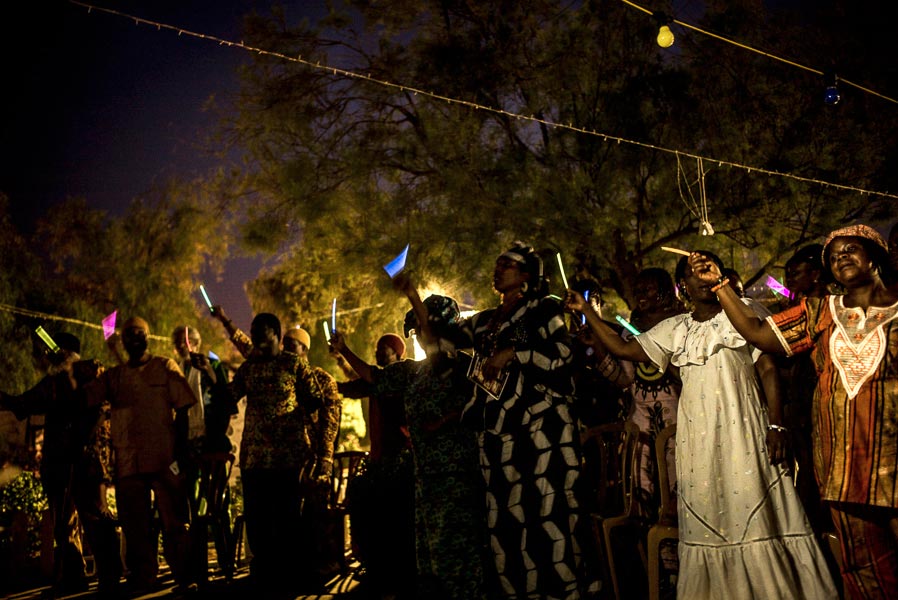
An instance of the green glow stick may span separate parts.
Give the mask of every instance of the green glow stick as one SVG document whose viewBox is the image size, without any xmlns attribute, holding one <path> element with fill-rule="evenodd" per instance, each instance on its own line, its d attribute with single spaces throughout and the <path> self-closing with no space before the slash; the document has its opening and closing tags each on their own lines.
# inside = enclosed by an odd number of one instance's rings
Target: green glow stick
<svg viewBox="0 0 898 600">
<path fill-rule="evenodd" d="M 202 294 L 207 305 L 211 312 L 213 305 L 202 283 L 199 287 Z"/>
<path fill-rule="evenodd" d="M 38 326 L 35 330 L 37 334 L 53 353 L 60 352 L 60 348 L 48 333 L 44 330 L 42 326 Z"/>
<path fill-rule="evenodd" d="M 560 252 L 556 254 L 557 260 L 562 281 L 565 291 L 569 288 L 567 279 L 565 273 Z"/>
<path fill-rule="evenodd" d="M 636 336 L 640 335 L 641 332 L 635 327 L 625 319 L 619 315 L 616 315 L 616 320 L 631 333 Z"/>
<path fill-rule="evenodd" d="M 329 343 L 331 339 L 331 334 L 329 329 L 327 319 L 322 322 L 325 338 L 327 343 Z"/>
</svg>

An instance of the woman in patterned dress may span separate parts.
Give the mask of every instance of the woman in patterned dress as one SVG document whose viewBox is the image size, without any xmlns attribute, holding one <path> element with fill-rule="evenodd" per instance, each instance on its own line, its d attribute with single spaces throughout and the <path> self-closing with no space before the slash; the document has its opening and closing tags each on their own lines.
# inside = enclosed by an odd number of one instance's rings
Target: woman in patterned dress
<svg viewBox="0 0 898 600">
<path fill-rule="evenodd" d="M 789 355 L 810 350 L 818 378 L 813 405 L 813 435 L 815 472 L 823 500 L 828 503 L 841 545 L 843 589 L 850 598 L 898 598 L 898 317 L 898 287 L 884 284 L 891 277 L 887 245 L 875 230 L 865 225 L 854 225 L 831 232 L 824 243 L 823 261 L 846 294 L 803 299 L 798 305 L 763 320 L 745 313 L 725 285 L 717 292 L 723 307 L 736 329 L 757 347 Z M 700 254 L 689 258 L 706 282 L 716 281 L 720 274 Z"/>
<path fill-rule="evenodd" d="M 560 302 L 545 295 L 541 259 L 531 247 L 519 242 L 497 258 L 493 278 L 494 289 L 502 296 L 500 306 L 477 313 L 461 323 L 456 348 L 474 348 L 473 380 L 479 381 L 462 417 L 477 428 L 481 468 L 486 490 L 487 527 L 494 568 L 490 597 L 512 598 L 575 599 L 580 597 L 579 571 L 580 551 L 574 537 L 579 510 L 574 494 L 579 471 L 579 447 L 571 408 L 573 388 L 571 344 Z"/>
<path fill-rule="evenodd" d="M 401 361 L 384 367 L 367 369 L 375 393 L 396 395 L 403 403 L 412 445 L 415 481 L 415 546 L 418 577 L 416 597 L 438 600 L 484 600 L 483 573 L 485 531 L 483 520 L 482 493 L 475 433 L 461 423 L 460 414 L 471 393 L 471 382 L 465 377 L 467 364 L 457 356 L 441 350 L 438 336 L 455 327 L 459 319 L 459 310 L 456 301 L 446 296 L 432 295 L 422 301 L 406 274 L 399 274 L 392 280 L 395 287 L 407 295 L 413 307 L 406 315 L 404 330 L 407 337 L 413 329 L 427 356 L 419 361 Z"/>
</svg>

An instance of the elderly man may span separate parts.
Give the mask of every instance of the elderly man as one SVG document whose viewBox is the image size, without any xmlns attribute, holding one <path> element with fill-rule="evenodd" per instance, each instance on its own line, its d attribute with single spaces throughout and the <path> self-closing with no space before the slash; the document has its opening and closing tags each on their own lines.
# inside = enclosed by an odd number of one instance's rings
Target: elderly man
<svg viewBox="0 0 898 600">
<path fill-rule="evenodd" d="M 126 560 L 129 586 L 136 595 L 157 588 L 157 538 L 154 532 L 152 494 L 161 519 L 165 556 L 180 590 L 195 589 L 195 575 L 189 572 L 188 559 L 190 548 L 188 494 L 178 460 L 187 450 L 187 409 L 196 402 L 196 398 L 175 360 L 148 353 L 149 324 L 142 318 L 132 317 L 123 324 L 121 337 L 128 359 L 126 363 L 107 370 L 86 387 L 89 405 L 99 405 L 108 400 L 111 406 L 111 439 L 115 457 L 115 485 L 118 514 L 126 544 Z"/>
</svg>

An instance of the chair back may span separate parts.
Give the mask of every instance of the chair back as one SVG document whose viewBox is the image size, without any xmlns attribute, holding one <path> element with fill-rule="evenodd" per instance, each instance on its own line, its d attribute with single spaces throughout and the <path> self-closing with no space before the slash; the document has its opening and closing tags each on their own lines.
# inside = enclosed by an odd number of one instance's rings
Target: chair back
<svg viewBox="0 0 898 600">
<path fill-rule="evenodd" d="M 336 452 L 333 456 L 330 497 L 329 504 L 332 509 L 345 510 L 347 501 L 346 494 L 348 486 L 353 477 L 364 471 L 367 462 L 368 452 L 362 451 L 345 451 Z"/>
<path fill-rule="evenodd" d="M 677 426 L 673 423 L 665 427 L 655 436 L 655 457 L 658 475 L 658 486 L 660 503 L 659 508 L 659 521 L 676 521 L 677 514 L 676 499 L 671 490 L 669 472 L 670 460 L 675 454 L 675 438 Z"/>
<path fill-rule="evenodd" d="M 636 455 L 640 432 L 638 426 L 631 422 L 625 421 L 592 426 L 581 436 L 583 461 L 580 475 L 585 479 L 585 498 L 589 512 L 605 518 L 612 516 L 630 514 L 638 510 L 638 504 L 635 500 L 635 491 L 637 480 L 637 469 Z"/>
<path fill-rule="evenodd" d="M 195 503 L 196 517 L 203 518 L 210 517 L 219 518 L 227 513 L 229 506 L 229 482 L 233 465 L 236 459 L 234 453 L 224 452 L 211 452 L 202 454 L 199 459 L 199 475 L 197 487 L 195 491 Z"/>
</svg>

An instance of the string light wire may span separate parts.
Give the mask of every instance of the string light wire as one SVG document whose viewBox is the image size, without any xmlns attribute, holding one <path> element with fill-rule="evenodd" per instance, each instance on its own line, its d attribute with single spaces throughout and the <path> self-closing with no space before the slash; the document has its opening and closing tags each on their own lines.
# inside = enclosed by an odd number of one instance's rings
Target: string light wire
<svg viewBox="0 0 898 600">
<path fill-rule="evenodd" d="M 137 24 L 145 24 L 161 30 L 166 29 L 184 35 L 216 42 L 220 45 L 237 48 L 258 54 L 301 64 L 339 76 L 360 80 L 444 102 L 528 122 L 540 124 L 553 129 L 560 129 L 601 138 L 606 142 L 615 142 L 688 158 L 708 160 L 718 165 L 767 175 L 785 178 L 804 183 L 817 185 L 844 191 L 898 200 L 898 194 L 865 189 L 860 187 L 836 183 L 715 158 L 629 139 L 568 124 L 558 123 L 532 115 L 528 116 L 420 89 L 407 85 L 378 79 L 365 74 L 307 60 L 299 56 L 292 56 L 247 45 L 243 42 L 236 42 L 131 15 L 120 11 L 92 5 L 76 0 L 69 0 L 70 3 L 87 9 L 89 13 L 95 10 L 131 19 Z M 622 0 L 643 11 L 647 10 L 626 0 Z M 688 26 L 678 21 L 673 22 Z"/>
<path fill-rule="evenodd" d="M 0 311 L 3 311 L 18 315 L 50 321 L 63 322 L 98 330 L 103 331 L 103 326 L 93 323 L 77 319 L 59 316 L 21 308 L 5 304 L 0 304 Z M 147 338 L 161 341 L 169 341 L 168 337 L 150 334 Z"/>
<path fill-rule="evenodd" d="M 672 18 L 670 22 L 675 23 L 683 27 L 743 49 L 809 72 L 820 76 L 824 76 L 824 71 L 806 66 L 794 61 L 786 59 L 737 41 L 703 29 L 689 23 Z M 897 100 L 839 76 L 838 81 L 885 100 L 893 103 L 898 104 Z M 629 0 L 620 0 L 625 4 L 645 13 L 654 16 L 653 12 Z"/>
</svg>

